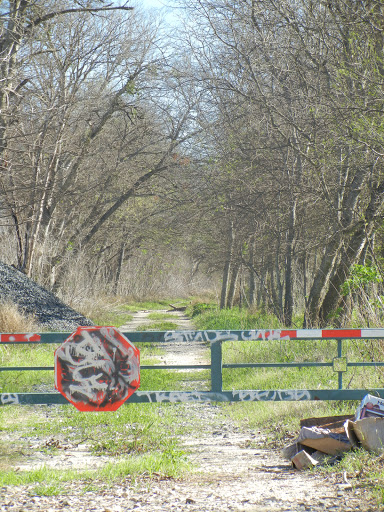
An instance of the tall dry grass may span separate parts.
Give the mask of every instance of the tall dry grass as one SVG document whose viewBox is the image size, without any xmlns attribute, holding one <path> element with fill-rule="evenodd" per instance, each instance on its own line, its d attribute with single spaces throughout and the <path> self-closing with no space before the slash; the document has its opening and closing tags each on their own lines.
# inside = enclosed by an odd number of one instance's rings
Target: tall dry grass
<svg viewBox="0 0 384 512">
<path fill-rule="evenodd" d="M 32 315 L 28 315 L 21 312 L 18 308 L 16 304 L 9 302 L 0 303 L 0 332 L 8 333 L 25 332 L 32 332 L 38 330 L 38 324 L 36 320 Z"/>
</svg>

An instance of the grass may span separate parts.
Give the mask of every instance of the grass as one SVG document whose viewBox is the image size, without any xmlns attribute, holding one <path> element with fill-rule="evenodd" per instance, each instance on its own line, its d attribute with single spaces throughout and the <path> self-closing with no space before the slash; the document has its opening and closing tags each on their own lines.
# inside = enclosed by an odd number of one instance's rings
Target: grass
<svg viewBox="0 0 384 512">
<path fill-rule="evenodd" d="M 5 442 L 0 443 L 0 485 L 33 485 L 33 494 L 54 496 L 65 493 L 65 482 L 77 480 L 87 487 L 101 481 L 108 485 L 124 478 L 157 475 L 173 478 L 182 476 L 191 466 L 185 453 L 179 445 L 177 436 L 186 429 L 177 422 L 178 414 L 175 406 L 162 406 L 158 404 L 123 405 L 116 413 L 82 413 L 70 406 L 0 407 L 0 429 L 2 436 L 11 436 L 17 441 L 13 444 Z M 97 456 L 103 455 L 112 458 L 111 462 L 94 471 L 79 470 L 61 471 L 44 466 L 32 471 L 16 471 L 15 466 L 36 452 L 53 454 L 59 451 L 63 439 L 74 446 L 85 440 L 90 452 Z M 2 345 L 0 349 L 1 366 L 53 366 L 53 345 Z M 0 392 L 33 391 L 39 389 L 54 390 L 54 371 L 34 372 L 9 371 L 0 373 Z M 189 372 L 174 372 L 162 370 L 152 372 L 141 370 L 141 389 L 161 390 L 193 388 L 196 376 Z M 102 312 L 93 318 L 94 324 L 115 325 L 127 321 L 128 313 L 119 305 L 110 313 Z M 140 343 L 141 364 L 155 364 L 159 362 L 159 355 L 164 351 L 150 343 Z M 162 321 L 155 324 L 155 330 L 169 330 L 175 327 L 173 323 Z M 16 321 L 11 329 L 4 330 L 23 332 L 24 323 L 19 329 Z M 40 446 L 31 445 L 31 439 L 41 439 Z M 206 371 L 198 377 L 208 379 L 210 374 Z M 155 315 L 154 320 L 164 320 L 163 316 Z"/>
<path fill-rule="evenodd" d="M 92 482 L 98 483 L 97 487 L 99 491 L 100 485 L 106 487 L 127 478 L 131 479 L 136 477 L 145 475 L 150 477 L 154 474 L 170 478 L 179 477 L 192 467 L 187 459 L 186 454 L 182 449 L 170 449 L 160 452 L 153 452 L 142 455 L 137 454 L 127 458 L 121 457 L 97 470 L 62 470 L 52 469 L 45 466 L 32 471 L 8 471 L 0 473 L 0 488 L 8 485 L 19 486 L 37 484 L 32 490 L 32 495 L 49 496 L 63 495 L 71 492 L 65 489 L 65 482 L 80 481 L 88 487 Z"/>
<path fill-rule="evenodd" d="M 166 310 L 170 309 L 170 304 L 181 306 L 187 305 L 188 301 L 184 300 L 174 299 L 170 300 L 148 301 L 143 301 L 135 302 L 130 301 L 122 306 L 125 310 L 134 313 L 138 311 L 147 310 Z"/>
<path fill-rule="evenodd" d="M 27 315 L 20 311 L 16 305 L 12 303 L 6 302 L 0 302 L 0 332 L 6 333 L 23 332 L 36 332 L 38 328 L 36 320 L 32 315 Z"/>
<path fill-rule="evenodd" d="M 333 359 L 337 357 L 337 344 L 335 340 L 315 341 L 317 340 L 305 341 L 274 340 L 264 341 L 260 340 L 255 342 L 223 342 L 223 363 L 332 363 Z M 333 367 L 305 367 L 297 368 L 292 367 L 288 368 L 267 368 L 253 369 L 249 368 L 235 369 L 224 369 L 223 374 L 224 388 L 229 389 L 242 387 L 242 389 L 277 389 L 300 389 L 326 389 L 338 387 L 338 373 L 333 371 Z M 373 371 L 371 367 L 349 368 L 343 377 L 344 385 L 352 389 L 381 387 L 382 378 L 380 371 Z M 343 344 L 343 352 L 347 357 L 349 361 L 362 361 L 361 352 L 365 345 L 365 341 L 345 340 Z"/>
<path fill-rule="evenodd" d="M 0 366 L 7 366 L 16 367 L 27 366 L 49 366 L 53 367 L 54 363 L 53 356 L 54 348 L 50 345 L 44 345 L 0 345 Z M 0 392 L 14 392 L 31 391 L 35 388 L 42 386 L 48 387 L 54 390 L 54 376 L 53 371 L 2 371 L 0 374 Z"/>
<path fill-rule="evenodd" d="M 65 444 L 75 446 L 79 443 L 86 443 L 90 452 L 97 456 L 106 454 L 114 459 L 96 470 L 69 470 L 61 471 L 43 466 L 35 470 L 19 471 L 11 468 L 17 461 L 14 456 L 14 448 L 6 443 L 0 444 L 0 486 L 37 484 L 34 492 L 38 494 L 51 495 L 63 493 L 63 483 L 75 480 L 91 482 L 102 481 L 107 484 L 111 484 L 123 478 L 144 475 L 150 476 L 154 473 L 172 478 L 179 477 L 191 468 L 185 453 L 179 445 L 176 437 L 185 430 L 175 420 L 176 411 L 172 407 L 156 404 L 147 404 L 139 405 L 132 404 L 121 407 L 116 413 L 82 413 L 69 406 L 56 406 L 48 409 L 43 407 L 14 406 L 0 408 L 0 417 L 3 433 L 17 433 L 22 454 L 32 456 L 36 451 L 52 453 L 60 450 L 64 438 Z M 41 446 L 31 448 L 30 439 L 41 439 Z"/>
<path fill-rule="evenodd" d="M 116 311 L 114 312 L 102 312 L 96 316 L 92 319 L 96 325 L 101 326 L 111 326 L 120 327 L 128 322 L 132 321 L 133 317 L 131 314 Z"/>
<path fill-rule="evenodd" d="M 116 300 L 107 300 L 104 302 L 90 305 L 81 312 L 91 319 L 97 325 L 105 325 L 119 327 L 129 322 L 133 319 L 133 315 L 139 311 L 155 311 L 147 316 L 152 320 L 167 320 L 175 317 L 171 312 L 163 313 L 156 312 L 156 310 L 169 310 L 171 301 L 154 301 L 132 302 L 127 303 L 123 298 Z M 187 305 L 187 301 L 181 301 L 177 300 L 173 301 L 179 305 Z"/>
<path fill-rule="evenodd" d="M 6 435 L 14 435 L 18 440 L 17 447 L 0 442 L 0 485 L 14 485 L 33 484 L 35 494 L 54 495 L 63 493 L 66 481 L 80 480 L 84 486 L 91 486 L 96 482 L 104 481 L 106 485 L 122 479 L 157 473 L 165 476 L 178 477 L 190 469 L 187 456 L 178 443 L 178 436 L 189 428 L 196 432 L 196 425 L 186 426 L 184 421 L 180 423 L 180 410 L 176 404 L 130 404 L 122 407 L 115 413 L 81 413 L 71 407 L 0 407 L 0 431 Z M 357 402 L 250 402 L 221 404 L 221 414 L 237 422 L 239 426 L 264 431 L 264 445 L 281 448 L 299 432 L 299 419 L 315 416 L 326 416 L 355 413 Z M 314 341 L 306 342 L 278 340 L 279 341 L 223 342 L 223 363 L 254 362 L 316 362 L 329 361 L 337 355 L 335 341 Z M 25 472 L 16 471 L 12 468 L 20 458 L 30 453 L 29 442 L 31 438 L 56 440 L 64 437 L 67 442 L 75 444 L 85 439 L 91 453 L 97 456 L 104 455 L 113 458 L 110 464 L 93 471 L 59 471 L 46 468 Z M 224 389 L 308 389 L 337 387 L 337 374 L 330 368 L 274 369 L 224 369 L 223 376 Z M 211 305 L 196 304 L 193 320 L 198 329 L 238 330 L 280 328 L 279 322 L 271 315 L 262 312 L 242 310 L 215 310 Z M 381 459 L 364 451 L 347 453 L 338 467 L 316 469 L 316 471 L 346 472 L 373 494 L 380 504 L 384 499 L 384 472 Z M 160 370 L 153 371 L 141 370 L 141 390 L 193 389 L 199 379 L 199 389 L 209 386 L 209 371 L 196 372 Z M 17 366 L 22 360 L 34 365 L 53 365 L 52 346 L 14 347 L 0 346 L 0 365 Z M 44 385 L 53 387 L 53 372 L 15 372 L 0 372 L 0 391 L 15 392 Z M 170 302 L 126 303 L 114 304 L 112 312 L 104 312 L 93 319 L 97 324 L 114 325 L 127 321 L 132 311 L 143 309 L 165 309 Z M 370 369 L 355 369 L 344 374 L 344 382 L 351 387 L 381 387 L 381 374 Z M 155 313 L 151 314 L 152 324 L 143 325 L 140 330 L 175 330 L 177 325 L 169 321 L 172 315 Z M 369 356 L 364 342 L 344 341 L 344 351 L 350 361 Z M 142 364 L 158 364 L 162 350 L 144 342 L 140 347 Z M 49 445 L 43 443 L 37 450 L 42 452 L 58 450 L 54 442 Z"/>
<path fill-rule="evenodd" d="M 176 330 L 178 329 L 178 325 L 176 323 L 167 321 L 164 321 L 160 322 L 152 322 L 147 324 L 143 324 L 136 327 L 136 331 L 169 331 Z"/>
<path fill-rule="evenodd" d="M 316 468 L 316 471 L 326 476 L 331 473 L 341 482 L 347 480 L 352 487 L 352 492 L 359 491 L 362 496 L 362 502 L 367 497 L 375 501 L 375 508 L 367 508 L 367 510 L 384 510 L 384 479 L 383 456 L 378 456 L 363 449 L 356 449 L 356 450 L 345 453 L 339 463 L 334 466 L 324 466 Z"/>
<path fill-rule="evenodd" d="M 205 310 L 201 306 L 197 309 L 202 313 L 194 315 L 193 319 L 195 324 L 198 329 L 211 330 L 228 330 L 226 329 L 238 330 L 278 328 L 282 327 L 279 321 L 274 315 L 260 311 L 236 308 L 230 309 L 225 309 L 213 308 L 208 305 L 209 308 Z"/>
</svg>

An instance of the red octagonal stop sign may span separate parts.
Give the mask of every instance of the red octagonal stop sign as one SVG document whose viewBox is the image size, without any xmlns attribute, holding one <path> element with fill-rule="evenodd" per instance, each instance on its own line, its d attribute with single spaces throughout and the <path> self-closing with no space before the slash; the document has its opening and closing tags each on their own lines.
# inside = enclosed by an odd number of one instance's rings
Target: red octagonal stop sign
<svg viewBox="0 0 384 512">
<path fill-rule="evenodd" d="M 79 327 L 55 352 L 55 388 L 80 411 L 116 411 L 140 386 L 140 351 L 114 327 Z"/>
</svg>

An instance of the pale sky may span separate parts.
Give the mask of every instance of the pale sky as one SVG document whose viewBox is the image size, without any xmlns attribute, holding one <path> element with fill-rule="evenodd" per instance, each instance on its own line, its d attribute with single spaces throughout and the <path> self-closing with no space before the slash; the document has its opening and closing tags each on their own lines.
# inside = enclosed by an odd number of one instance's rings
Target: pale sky
<svg viewBox="0 0 384 512">
<path fill-rule="evenodd" d="M 144 7 L 149 8 L 160 8 L 164 7 L 167 3 L 166 0 L 136 0 L 136 1 L 139 6 L 140 2 Z"/>
<path fill-rule="evenodd" d="M 162 1 L 160 0 L 142 0 L 142 3 L 147 7 L 162 7 L 163 5 Z"/>
<path fill-rule="evenodd" d="M 144 8 L 149 10 L 154 9 L 158 10 L 165 16 L 165 20 L 168 24 L 173 25 L 177 24 L 178 20 L 178 16 L 176 14 L 178 9 L 174 10 L 171 6 L 172 0 L 133 0 L 131 5 L 143 6 Z"/>
</svg>

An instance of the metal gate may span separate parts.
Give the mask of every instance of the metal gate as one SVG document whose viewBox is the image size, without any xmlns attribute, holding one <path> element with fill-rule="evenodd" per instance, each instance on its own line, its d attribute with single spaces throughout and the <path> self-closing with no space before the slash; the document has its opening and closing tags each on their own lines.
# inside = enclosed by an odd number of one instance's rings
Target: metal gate
<svg viewBox="0 0 384 512">
<path fill-rule="evenodd" d="M 344 351 L 343 341 L 352 339 L 375 340 L 380 344 L 384 338 L 384 329 L 349 329 L 249 330 L 245 331 L 233 330 L 181 331 L 155 332 L 151 331 L 141 332 L 121 332 L 129 341 L 139 347 L 141 343 L 152 343 L 160 345 L 164 343 L 182 343 L 205 342 L 210 349 L 210 364 L 198 365 L 141 365 L 140 370 L 150 371 L 194 369 L 199 370 L 210 370 L 210 389 L 189 391 L 181 390 L 155 391 L 136 391 L 128 399 L 126 403 L 159 403 L 196 402 L 273 401 L 324 400 L 360 400 L 368 393 L 384 398 L 384 388 L 350 389 L 343 388 L 343 375 L 354 367 L 375 367 L 384 366 L 383 361 L 350 361 Z M 223 389 L 223 370 L 235 368 L 305 368 L 308 367 L 330 367 L 337 375 L 337 387 L 333 389 L 237 389 L 227 390 Z M 268 363 L 252 362 L 229 364 L 223 363 L 222 346 L 226 341 L 257 343 L 262 341 L 282 340 L 289 341 L 300 340 L 307 342 L 313 340 L 332 340 L 335 344 L 335 355 L 327 362 L 272 362 Z M 69 404 L 66 398 L 57 392 L 15 392 L 0 389 L 0 405 L 23 404 Z M 62 344 L 72 333 L 48 333 L 0 334 L 0 345 L 11 345 Z M 0 372 L 15 371 L 54 371 L 54 366 L 24 366 L 0 366 Z"/>
</svg>

